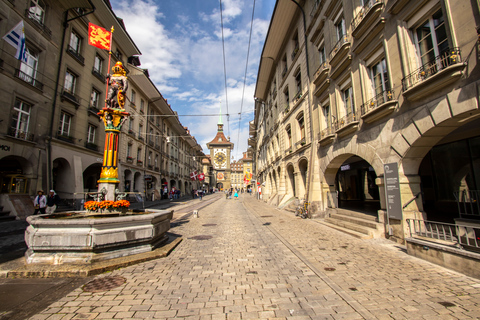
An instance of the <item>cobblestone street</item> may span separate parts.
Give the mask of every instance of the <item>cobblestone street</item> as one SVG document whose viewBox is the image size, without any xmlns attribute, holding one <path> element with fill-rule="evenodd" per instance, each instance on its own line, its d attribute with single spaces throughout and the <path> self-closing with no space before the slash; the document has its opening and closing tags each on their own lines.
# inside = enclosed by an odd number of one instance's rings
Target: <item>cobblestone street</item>
<svg viewBox="0 0 480 320">
<path fill-rule="evenodd" d="M 122 276 L 127 280 L 124 284 L 111 290 L 98 292 L 84 292 L 80 287 L 30 319 L 170 319 L 177 318 L 200 319 L 458 319 L 480 319 L 480 281 L 412 257 L 407 255 L 403 247 L 387 240 L 360 240 L 331 229 L 314 220 L 304 220 L 269 206 L 248 195 L 241 195 L 239 200 L 227 200 L 223 197 L 199 211 L 199 218 L 181 217 L 181 213 L 176 214 L 170 232 L 183 236 L 183 240 L 168 257 L 121 269 L 98 277 Z"/>
</svg>

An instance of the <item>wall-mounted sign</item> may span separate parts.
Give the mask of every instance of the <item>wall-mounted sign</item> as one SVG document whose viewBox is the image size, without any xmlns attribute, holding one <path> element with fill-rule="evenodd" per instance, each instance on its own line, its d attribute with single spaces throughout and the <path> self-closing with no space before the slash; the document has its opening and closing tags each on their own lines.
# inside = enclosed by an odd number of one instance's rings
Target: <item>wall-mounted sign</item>
<svg viewBox="0 0 480 320">
<path fill-rule="evenodd" d="M 9 152 L 10 150 L 11 152 L 11 146 L 7 145 L 0 145 L 0 150 Z"/>
<path fill-rule="evenodd" d="M 350 170 L 350 165 L 348 164 L 344 164 L 346 165 L 342 165 L 340 168 L 341 171 L 345 171 Z"/>
</svg>

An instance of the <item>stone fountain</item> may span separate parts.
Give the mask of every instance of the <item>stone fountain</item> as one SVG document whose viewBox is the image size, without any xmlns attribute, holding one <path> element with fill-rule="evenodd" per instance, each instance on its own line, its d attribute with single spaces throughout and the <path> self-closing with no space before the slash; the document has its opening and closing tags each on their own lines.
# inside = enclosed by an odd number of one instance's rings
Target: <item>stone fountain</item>
<svg viewBox="0 0 480 320">
<path fill-rule="evenodd" d="M 26 219 L 29 224 L 25 234 L 25 239 L 28 249 L 25 255 L 28 264 L 62 264 L 66 263 L 79 264 L 87 264 L 151 251 L 169 239 L 166 233 L 170 228 L 170 224 L 173 214 L 173 210 L 127 210 L 129 202 L 124 200 L 126 195 L 119 192 L 117 188 L 120 181 L 118 177 L 118 140 L 122 125 L 129 118 L 129 113 L 124 110 L 125 95 L 128 85 L 126 73 L 120 61 L 112 68 L 113 74 L 107 76 L 107 82 L 110 86 L 108 93 L 106 105 L 98 114 L 105 124 L 105 143 L 102 170 L 98 184 L 98 191 L 95 195 L 95 201 L 90 201 L 86 211 L 65 212 L 35 216 L 30 216 Z"/>
</svg>

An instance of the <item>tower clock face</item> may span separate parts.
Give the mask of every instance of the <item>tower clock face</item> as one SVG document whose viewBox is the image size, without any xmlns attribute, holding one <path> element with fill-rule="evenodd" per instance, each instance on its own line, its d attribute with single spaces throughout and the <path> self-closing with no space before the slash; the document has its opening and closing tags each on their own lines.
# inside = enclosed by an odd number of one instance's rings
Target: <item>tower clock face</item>
<svg viewBox="0 0 480 320">
<path fill-rule="evenodd" d="M 227 166 L 227 155 L 226 150 L 222 149 L 217 149 L 215 151 L 213 159 L 216 166 L 216 168 L 226 168 Z"/>
</svg>

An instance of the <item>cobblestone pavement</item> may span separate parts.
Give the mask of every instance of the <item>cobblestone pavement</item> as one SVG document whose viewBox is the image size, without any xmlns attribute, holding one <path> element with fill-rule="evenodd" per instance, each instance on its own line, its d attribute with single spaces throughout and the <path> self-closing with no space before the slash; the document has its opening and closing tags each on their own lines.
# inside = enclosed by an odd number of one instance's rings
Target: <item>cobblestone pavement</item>
<svg viewBox="0 0 480 320">
<path fill-rule="evenodd" d="M 199 218 L 188 217 L 176 222 L 171 231 L 184 237 L 183 241 L 168 257 L 125 268 L 99 277 L 121 276 L 126 279 L 125 284 L 107 291 L 92 293 L 78 288 L 30 319 L 171 319 L 176 318 L 199 319 L 434 319 L 480 319 L 480 281 L 429 263 L 407 255 L 402 247 L 385 240 L 360 240 L 328 228 L 313 220 L 303 220 L 258 201 L 247 195 L 243 196 L 238 200 L 221 199 L 199 211 Z"/>
</svg>

